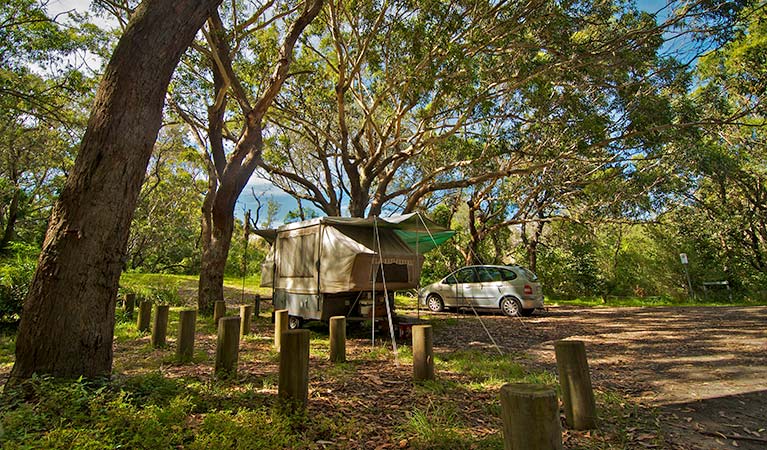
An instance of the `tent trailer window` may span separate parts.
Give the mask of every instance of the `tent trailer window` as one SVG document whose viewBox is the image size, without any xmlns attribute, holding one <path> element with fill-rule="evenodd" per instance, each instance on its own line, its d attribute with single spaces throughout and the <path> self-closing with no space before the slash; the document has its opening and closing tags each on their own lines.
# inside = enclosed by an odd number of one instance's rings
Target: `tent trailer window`
<svg viewBox="0 0 767 450">
<path fill-rule="evenodd" d="M 279 240 L 281 256 L 280 261 L 280 274 L 299 278 L 310 277 L 314 277 L 315 273 L 314 256 L 316 252 L 316 234 L 298 234 L 300 235 L 286 237 Z M 294 255 L 293 257 L 288 255 Z"/>
<path fill-rule="evenodd" d="M 406 264 L 384 263 L 383 268 L 386 282 L 409 282 L 408 267 Z M 382 276 L 382 268 L 379 263 L 375 280 L 381 281 L 385 279 Z"/>
</svg>

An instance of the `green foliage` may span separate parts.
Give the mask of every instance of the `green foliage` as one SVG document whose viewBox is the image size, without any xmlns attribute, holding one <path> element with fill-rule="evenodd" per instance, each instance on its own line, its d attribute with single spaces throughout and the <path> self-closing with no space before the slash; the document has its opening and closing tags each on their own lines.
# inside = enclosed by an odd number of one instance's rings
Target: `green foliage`
<svg viewBox="0 0 767 450">
<path fill-rule="evenodd" d="M 148 301 L 153 304 L 158 305 L 183 306 L 185 303 L 179 294 L 180 280 L 170 277 L 154 276 L 142 277 L 139 281 L 129 275 L 121 279 L 123 285 L 122 290 L 123 293 L 135 293 L 138 298 Z M 147 284 L 147 279 L 153 280 L 151 284 Z"/>
<path fill-rule="evenodd" d="M 254 449 L 289 448 L 298 444 L 291 432 L 290 421 L 279 414 L 271 414 L 264 410 L 251 410 L 241 409 L 234 412 L 214 412 L 205 416 L 196 434 L 194 441 L 188 448 L 195 449 L 207 449 L 212 448 L 249 450 Z"/>
<path fill-rule="evenodd" d="M 35 271 L 39 249 L 35 247 L 22 244 L 11 244 L 8 252 L 0 258 L 0 322 L 15 322 L 19 320 L 22 310 L 23 302 Z"/>
<path fill-rule="evenodd" d="M 251 234 L 247 244 L 244 239 L 243 222 L 235 218 L 234 230 L 225 268 L 225 275 L 233 278 L 260 274 L 263 261 L 269 248 L 269 244 L 265 240 L 255 237 Z"/>
<path fill-rule="evenodd" d="M 184 142 L 183 128 L 179 127 L 165 127 L 158 139 L 131 225 L 131 231 L 128 243 L 128 256 L 127 267 L 132 270 L 151 272 L 192 273 L 199 268 L 200 207 L 206 184 L 202 177 L 199 159 L 195 151 Z"/>
</svg>

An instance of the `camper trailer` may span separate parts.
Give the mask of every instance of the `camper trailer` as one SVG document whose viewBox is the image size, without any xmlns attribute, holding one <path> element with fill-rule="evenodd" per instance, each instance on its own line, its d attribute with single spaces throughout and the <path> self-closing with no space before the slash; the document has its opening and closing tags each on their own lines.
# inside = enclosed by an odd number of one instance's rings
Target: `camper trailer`
<svg viewBox="0 0 767 450">
<path fill-rule="evenodd" d="M 284 225 L 274 230 L 256 230 L 257 234 L 271 242 L 271 248 L 262 266 L 261 286 L 273 288 L 274 309 L 288 309 L 290 328 L 299 328 L 305 320 L 328 320 L 334 316 L 347 316 L 351 321 L 387 318 L 386 298 L 393 307 L 393 297 L 385 292 L 415 288 L 418 284 L 425 253 L 449 239 L 454 233 L 416 213 L 385 218 L 355 218 L 325 217 Z"/>
</svg>

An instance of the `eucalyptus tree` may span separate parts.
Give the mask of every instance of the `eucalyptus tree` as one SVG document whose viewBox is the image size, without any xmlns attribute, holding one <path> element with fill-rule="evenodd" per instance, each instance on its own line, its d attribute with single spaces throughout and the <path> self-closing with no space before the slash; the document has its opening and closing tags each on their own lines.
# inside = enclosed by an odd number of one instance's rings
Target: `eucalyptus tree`
<svg viewBox="0 0 767 450">
<path fill-rule="evenodd" d="M 0 136 L 0 224 L 2 228 L 0 243 L 0 253 L 19 231 L 25 240 L 38 244 L 55 196 L 71 163 L 76 131 L 83 126 L 81 98 L 88 98 L 92 86 L 87 73 L 76 63 L 94 42 L 94 36 L 84 18 L 65 13 L 55 18 L 49 17 L 45 3 L 29 0 L 11 0 L 0 5 Z"/>
<path fill-rule="evenodd" d="M 675 228 L 701 253 L 710 255 L 708 267 L 706 261 L 700 260 L 696 265 L 711 277 L 723 277 L 734 284 L 749 283 L 751 289 L 757 289 L 767 278 L 767 160 L 765 149 L 767 142 L 767 76 L 764 70 L 767 52 L 767 7 L 757 4 L 740 12 L 740 26 L 734 27 L 731 38 L 725 45 L 701 59 L 697 71 L 703 83 L 686 99 L 696 106 L 700 117 L 706 118 L 699 135 L 675 149 L 679 165 L 684 168 L 689 182 L 682 194 L 682 207 L 676 216 Z M 710 224 L 704 228 L 698 227 L 699 222 Z"/>
<path fill-rule="evenodd" d="M 52 213 L 38 265 L 25 302 L 16 343 L 16 358 L 10 377 L 10 384 L 38 373 L 66 377 L 92 377 L 110 375 L 112 364 L 115 302 L 131 220 L 152 148 L 161 124 L 165 93 L 179 58 L 218 1 L 146 1 L 137 8 L 113 52 L 102 78 L 76 161 Z"/>
<path fill-rule="evenodd" d="M 658 89 L 652 85 L 674 67 L 673 61 L 664 61 L 668 68 L 659 67 L 655 52 L 663 42 L 663 26 L 656 24 L 655 16 L 609 2 L 490 2 L 475 0 L 460 2 L 393 2 L 331 2 L 315 23 L 305 45 L 312 51 L 304 52 L 276 103 L 280 114 L 269 116 L 281 130 L 272 140 L 261 167 L 280 188 L 315 205 L 327 214 L 378 215 L 385 206 L 412 211 L 433 192 L 463 188 L 513 175 L 535 172 L 557 160 L 580 158 L 605 159 L 599 152 L 611 151 L 615 157 L 617 147 L 643 145 L 639 131 L 668 124 L 666 99 L 646 99 Z"/>
<path fill-rule="evenodd" d="M 174 92 L 182 95 L 174 96 L 174 110 L 191 128 L 208 165 L 208 189 L 202 206 L 202 257 L 199 283 L 198 306 L 201 311 L 211 311 L 215 301 L 223 299 L 223 279 L 234 226 L 234 212 L 236 201 L 256 168 L 262 154 L 267 112 L 288 76 L 296 44 L 303 31 L 321 10 L 322 0 L 307 0 L 299 3 L 268 1 L 258 4 L 233 2 L 226 15 L 212 14 L 203 31 L 207 42 L 194 45 L 196 52 L 189 61 L 191 71 L 178 84 Z M 190 101 L 184 95 L 194 96 Z M 199 92 L 200 87 L 208 92 Z"/>
</svg>

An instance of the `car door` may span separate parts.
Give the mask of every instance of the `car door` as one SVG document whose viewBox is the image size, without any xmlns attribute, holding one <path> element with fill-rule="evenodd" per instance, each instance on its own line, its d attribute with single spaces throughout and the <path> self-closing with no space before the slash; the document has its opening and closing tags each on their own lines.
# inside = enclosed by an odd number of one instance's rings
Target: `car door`
<svg viewBox="0 0 767 450">
<path fill-rule="evenodd" d="M 489 308 L 494 308 L 498 307 L 498 302 L 503 285 L 502 276 L 498 268 L 492 267 L 477 267 L 477 273 L 479 282 L 475 291 L 475 302 L 478 307 Z"/>
<path fill-rule="evenodd" d="M 456 306 L 463 306 L 476 305 L 475 297 L 479 288 L 477 275 L 475 269 L 472 267 L 466 267 L 455 272 L 456 286 Z"/>
</svg>

